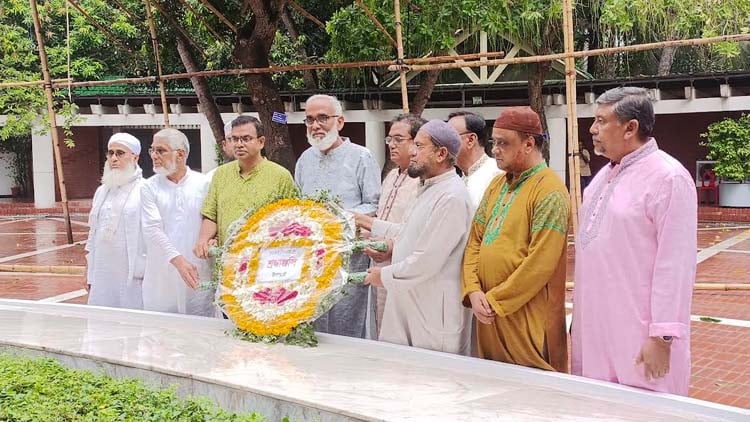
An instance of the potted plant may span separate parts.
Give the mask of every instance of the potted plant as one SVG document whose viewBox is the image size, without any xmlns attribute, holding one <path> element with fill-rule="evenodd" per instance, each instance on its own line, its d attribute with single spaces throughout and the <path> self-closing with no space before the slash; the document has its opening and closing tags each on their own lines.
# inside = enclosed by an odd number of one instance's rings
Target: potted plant
<svg viewBox="0 0 750 422">
<path fill-rule="evenodd" d="M 11 172 L 11 178 L 13 182 L 11 189 L 11 194 L 15 197 L 22 196 L 29 192 L 29 176 L 32 157 L 31 141 L 29 138 L 13 137 L 4 141 L 0 141 L 0 152 L 11 154 L 11 161 L 8 167 Z"/>
<path fill-rule="evenodd" d="M 719 187 L 719 205 L 727 207 L 750 207 L 750 115 L 744 114 L 737 119 L 727 118 L 709 125 L 707 131 L 700 136 L 705 140 L 700 143 L 708 148 L 707 159 L 716 161 L 713 171 L 721 180 Z"/>
</svg>

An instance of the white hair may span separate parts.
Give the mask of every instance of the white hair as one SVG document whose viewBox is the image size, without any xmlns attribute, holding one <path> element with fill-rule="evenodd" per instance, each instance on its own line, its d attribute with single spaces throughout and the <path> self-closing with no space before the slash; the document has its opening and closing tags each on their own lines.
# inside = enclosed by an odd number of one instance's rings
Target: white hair
<svg viewBox="0 0 750 422">
<path fill-rule="evenodd" d="M 317 94 L 312 96 L 307 99 L 306 104 L 318 100 L 324 100 L 328 101 L 330 105 L 334 108 L 334 113 L 339 116 L 343 116 L 343 107 L 340 101 L 334 96 L 322 94 Z"/>
<path fill-rule="evenodd" d="M 225 139 L 228 138 L 232 131 L 232 121 L 229 122 L 224 125 L 224 129 Z"/>
<path fill-rule="evenodd" d="M 166 128 L 157 132 L 153 137 L 154 139 L 158 138 L 167 140 L 170 146 L 173 150 L 177 150 L 181 149 L 185 151 L 186 155 L 189 154 L 190 148 L 188 139 L 184 133 L 176 129 L 172 128 Z"/>
</svg>

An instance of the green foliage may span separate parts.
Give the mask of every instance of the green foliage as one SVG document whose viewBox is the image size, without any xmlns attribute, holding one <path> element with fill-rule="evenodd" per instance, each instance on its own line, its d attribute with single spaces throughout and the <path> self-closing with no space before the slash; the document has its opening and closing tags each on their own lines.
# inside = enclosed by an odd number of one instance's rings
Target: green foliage
<svg viewBox="0 0 750 422">
<path fill-rule="evenodd" d="M 707 159 L 716 161 L 714 168 L 716 175 L 725 180 L 740 181 L 750 181 L 750 116 L 746 114 L 737 119 L 727 118 L 719 122 L 712 123 L 708 128 L 707 132 L 700 135 L 705 140 L 700 143 L 708 148 Z"/>
<path fill-rule="evenodd" d="M 256 413 L 243 415 L 233 414 L 223 411 L 212 402 L 204 398 L 179 399 L 176 395 L 174 389 L 158 390 L 147 387 L 139 380 L 125 379 L 119 380 L 87 371 L 66 369 L 57 361 L 49 359 L 30 359 L 0 354 L 0 420 L 21 422 L 72 421 L 151 421 L 155 422 L 170 421 L 199 422 L 207 421 L 230 422 L 261 422 L 266 419 Z"/>
<path fill-rule="evenodd" d="M 317 347 L 318 341 L 315 332 L 313 323 L 303 323 L 293 328 L 291 332 L 286 336 L 268 335 L 258 335 L 238 329 L 235 329 L 227 334 L 237 338 L 246 341 L 257 343 L 273 344 L 280 343 L 304 347 Z"/>
</svg>

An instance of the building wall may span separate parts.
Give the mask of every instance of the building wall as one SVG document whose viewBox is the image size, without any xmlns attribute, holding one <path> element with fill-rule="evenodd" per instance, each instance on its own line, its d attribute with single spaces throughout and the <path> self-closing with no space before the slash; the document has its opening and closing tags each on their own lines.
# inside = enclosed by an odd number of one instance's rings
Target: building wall
<svg viewBox="0 0 750 422">
<path fill-rule="evenodd" d="M 100 182 L 104 153 L 105 153 L 101 134 L 105 128 L 95 127 L 74 127 L 73 132 L 73 138 L 75 145 L 71 148 L 66 147 L 62 142 L 65 136 L 60 129 L 58 133 L 61 140 L 61 158 L 68 199 L 81 199 L 92 198 L 94 193 Z M 55 200 L 60 201 L 60 194 L 57 174 L 55 168 Z"/>
<path fill-rule="evenodd" d="M 11 194 L 11 188 L 14 184 L 10 174 L 11 156 L 10 154 L 6 154 L 0 153 L 0 196 L 7 196 Z"/>
</svg>

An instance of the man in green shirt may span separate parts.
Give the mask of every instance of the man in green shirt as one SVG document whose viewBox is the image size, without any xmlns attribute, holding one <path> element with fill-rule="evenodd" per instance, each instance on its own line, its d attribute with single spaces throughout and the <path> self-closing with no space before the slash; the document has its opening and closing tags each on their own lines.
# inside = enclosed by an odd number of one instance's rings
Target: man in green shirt
<svg viewBox="0 0 750 422">
<path fill-rule="evenodd" d="M 251 116 L 241 116 L 232 121 L 231 141 L 234 146 L 234 155 L 236 160 L 218 167 L 214 175 L 201 211 L 203 218 L 197 243 L 194 249 L 195 256 L 206 259 L 209 247 L 213 244 L 213 239 L 217 237 L 220 246 L 227 240 L 229 226 L 251 209 L 257 209 L 276 199 L 296 196 L 297 192 L 292 176 L 285 168 L 261 156 L 265 141 L 263 126 L 259 120 Z"/>
</svg>

